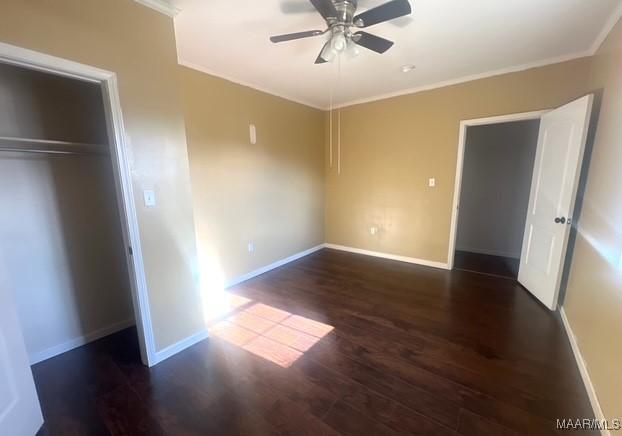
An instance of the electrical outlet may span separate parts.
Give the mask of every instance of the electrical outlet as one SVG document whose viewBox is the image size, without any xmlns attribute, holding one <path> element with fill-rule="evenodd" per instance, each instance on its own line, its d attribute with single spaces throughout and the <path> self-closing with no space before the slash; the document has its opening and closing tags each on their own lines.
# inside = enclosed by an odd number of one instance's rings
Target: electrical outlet
<svg viewBox="0 0 622 436">
<path fill-rule="evenodd" d="M 371 228 L 370 226 L 370 234 L 372 235 L 376 235 L 378 232 L 378 228 L 376 226 L 372 226 Z"/>
<path fill-rule="evenodd" d="M 248 252 L 250 253 L 254 253 L 255 249 L 254 243 L 251 241 L 249 241 L 248 244 Z"/>
<path fill-rule="evenodd" d="M 430 187 L 435 187 L 436 185 L 436 183 L 435 178 L 429 178 L 428 185 Z"/>
</svg>

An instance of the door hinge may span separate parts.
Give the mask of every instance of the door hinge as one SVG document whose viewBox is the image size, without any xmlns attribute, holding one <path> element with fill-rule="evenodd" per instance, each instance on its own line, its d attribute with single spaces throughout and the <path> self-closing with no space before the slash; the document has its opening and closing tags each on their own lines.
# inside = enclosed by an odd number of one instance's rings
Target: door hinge
<svg viewBox="0 0 622 436">
<path fill-rule="evenodd" d="M 128 249 L 129 255 L 132 256 L 133 256 L 133 250 L 131 246 L 129 246 Z"/>
</svg>

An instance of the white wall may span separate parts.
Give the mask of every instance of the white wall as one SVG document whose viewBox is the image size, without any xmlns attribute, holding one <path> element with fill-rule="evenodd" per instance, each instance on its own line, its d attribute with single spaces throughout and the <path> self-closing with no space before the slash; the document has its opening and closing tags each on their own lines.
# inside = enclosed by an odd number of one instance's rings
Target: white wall
<svg viewBox="0 0 622 436">
<path fill-rule="evenodd" d="M 520 258 L 523 235 L 539 126 L 539 120 L 468 127 L 467 131 L 456 246 L 457 250 Z"/>
<path fill-rule="evenodd" d="M 108 156 L 57 156 L 7 152 L 0 152 L 0 260 L 8 273 L 8 282 L 14 294 L 28 352 L 33 362 L 77 344 L 83 340 L 133 322 L 133 314 L 110 160 Z M 0 65 L 0 136 L 15 136 L 102 143 L 105 139 L 101 94 L 96 86 L 31 72 L 23 73 L 14 68 Z"/>
</svg>

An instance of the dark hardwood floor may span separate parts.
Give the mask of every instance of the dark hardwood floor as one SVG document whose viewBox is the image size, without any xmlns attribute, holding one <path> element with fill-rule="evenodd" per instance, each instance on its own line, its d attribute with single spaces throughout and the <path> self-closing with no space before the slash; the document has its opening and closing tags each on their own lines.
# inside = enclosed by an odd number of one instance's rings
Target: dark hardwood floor
<svg viewBox="0 0 622 436">
<path fill-rule="evenodd" d="M 210 338 L 148 370 L 140 364 L 134 330 L 126 330 L 32 367 L 46 420 L 42 435 L 351 435 L 556 435 L 555 418 L 593 417 L 564 329 L 557 314 L 551 313 L 512 280 L 460 271 L 445 271 L 336 251 L 324 250 L 230 289 L 238 306 L 230 319 L 216 325 Z"/>
<path fill-rule="evenodd" d="M 518 272 L 521 260 L 507 257 L 490 255 L 463 251 L 455 251 L 454 268 L 456 269 L 493 275 L 516 279 L 518 276 Z"/>
</svg>

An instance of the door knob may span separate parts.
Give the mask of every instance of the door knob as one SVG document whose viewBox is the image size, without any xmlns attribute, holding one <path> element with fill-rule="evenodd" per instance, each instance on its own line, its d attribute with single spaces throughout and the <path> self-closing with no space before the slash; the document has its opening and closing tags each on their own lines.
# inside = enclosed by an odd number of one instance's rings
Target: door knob
<svg viewBox="0 0 622 436">
<path fill-rule="evenodd" d="M 565 224 L 566 220 L 566 218 L 564 217 L 557 217 L 554 219 L 555 223 L 558 223 Z"/>
</svg>

